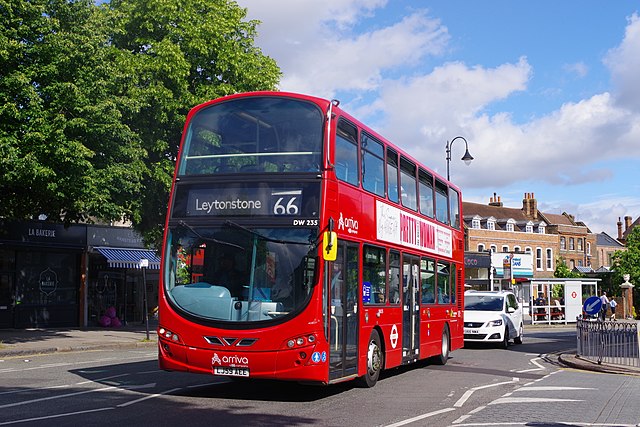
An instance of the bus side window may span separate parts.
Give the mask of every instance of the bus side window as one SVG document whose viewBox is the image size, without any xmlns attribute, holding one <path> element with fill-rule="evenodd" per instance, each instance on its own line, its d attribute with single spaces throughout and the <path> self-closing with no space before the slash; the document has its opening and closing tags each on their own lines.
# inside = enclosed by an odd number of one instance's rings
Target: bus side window
<svg viewBox="0 0 640 427">
<path fill-rule="evenodd" d="M 361 167 L 362 183 L 363 188 L 368 191 L 378 195 L 384 198 L 385 193 L 384 182 L 384 149 L 383 144 L 362 132 L 361 137 L 361 149 L 362 163 Z"/>
<path fill-rule="evenodd" d="M 450 215 L 450 225 L 455 228 L 460 228 L 460 221 L 459 196 L 458 192 L 451 188 L 449 188 L 449 193 Z"/>
<path fill-rule="evenodd" d="M 386 284 L 385 280 L 386 264 L 386 252 L 383 248 L 379 248 L 365 245 L 363 259 L 363 304 L 382 304 L 386 302 Z M 369 291 L 365 295 L 365 288 Z"/>
<path fill-rule="evenodd" d="M 449 220 L 448 191 L 448 186 L 440 181 L 436 180 L 436 186 L 435 190 L 436 198 L 436 219 L 442 223 L 449 224 Z"/>
<path fill-rule="evenodd" d="M 388 148 L 387 153 L 387 195 L 389 200 L 393 202 L 398 203 L 399 199 L 398 184 L 398 158 L 396 152 Z"/>
<path fill-rule="evenodd" d="M 431 304 L 435 303 L 435 261 L 431 259 L 427 258 L 422 258 L 420 263 L 421 267 L 420 270 L 421 289 L 422 295 L 421 300 L 423 304 Z"/>
<path fill-rule="evenodd" d="M 399 251 L 391 250 L 389 254 L 388 282 L 389 292 L 389 300 L 390 304 L 400 304 L 400 256 Z"/>
<path fill-rule="evenodd" d="M 450 292 L 449 286 L 451 278 L 450 269 L 450 265 L 448 262 L 438 261 L 437 264 L 437 302 L 440 304 L 450 304 L 450 294 L 447 292 Z"/>
<path fill-rule="evenodd" d="M 420 202 L 419 207 L 421 213 L 431 218 L 435 217 L 434 216 L 434 209 L 433 178 L 431 174 L 420 168 L 419 173 L 419 198 Z"/>
<path fill-rule="evenodd" d="M 335 145 L 335 172 L 338 179 L 357 186 L 359 184 L 358 175 L 358 159 L 357 128 L 344 120 L 340 120 L 337 131 Z"/>
<path fill-rule="evenodd" d="M 416 165 L 401 157 L 400 169 L 402 196 L 402 205 L 413 210 L 417 210 L 416 169 Z"/>
</svg>

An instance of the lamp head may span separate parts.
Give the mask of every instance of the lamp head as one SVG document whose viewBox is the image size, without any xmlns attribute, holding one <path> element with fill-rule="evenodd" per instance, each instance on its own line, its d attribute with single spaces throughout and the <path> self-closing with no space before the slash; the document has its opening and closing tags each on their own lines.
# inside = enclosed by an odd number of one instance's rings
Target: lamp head
<svg viewBox="0 0 640 427">
<path fill-rule="evenodd" d="M 470 155 L 470 154 L 467 147 L 464 156 L 460 159 L 464 161 L 467 166 L 470 165 L 471 161 L 475 159 Z"/>
</svg>

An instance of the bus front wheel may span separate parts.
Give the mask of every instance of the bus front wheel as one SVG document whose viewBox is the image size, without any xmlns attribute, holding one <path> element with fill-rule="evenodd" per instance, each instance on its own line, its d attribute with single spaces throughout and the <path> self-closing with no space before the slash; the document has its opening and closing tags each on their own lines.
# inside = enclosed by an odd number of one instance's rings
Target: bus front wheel
<svg viewBox="0 0 640 427">
<path fill-rule="evenodd" d="M 376 384 L 383 366 L 383 356 L 380 337 L 377 330 L 373 330 L 368 342 L 367 355 L 367 367 L 366 372 L 362 380 L 362 384 L 367 387 L 372 387 Z"/>
</svg>

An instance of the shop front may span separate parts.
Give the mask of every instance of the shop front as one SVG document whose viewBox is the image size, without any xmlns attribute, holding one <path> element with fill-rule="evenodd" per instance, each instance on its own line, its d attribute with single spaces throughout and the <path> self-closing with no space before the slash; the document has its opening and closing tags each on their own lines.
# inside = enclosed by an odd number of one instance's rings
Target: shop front
<svg viewBox="0 0 640 427">
<path fill-rule="evenodd" d="M 0 226 L 0 328 L 59 327 L 78 326 L 83 263 L 83 252 L 86 242 L 85 228 L 40 222 L 24 222 L 20 223 L 1 221 Z"/>
<path fill-rule="evenodd" d="M 106 313 L 119 319 L 108 326 L 117 327 L 130 321 L 143 321 L 145 297 L 149 308 L 156 307 L 159 259 L 155 251 L 145 249 L 141 237 L 130 228 L 87 225 L 83 224 L 65 225 L 36 221 L 14 222 L 0 221 L 0 328 L 49 328 L 105 325 L 99 321 Z M 140 267 L 140 259 L 148 260 L 144 276 Z"/>
<path fill-rule="evenodd" d="M 158 273 L 160 265 L 160 259 L 155 251 L 143 248 L 143 241 L 137 233 L 130 229 L 110 227 L 88 226 L 88 246 L 89 264 L 86 321 L 88 325 L 99 325 L 105 327 L 117 327 L 133 322 L 140 322 L 144 320 L 145 296 L 147 299 L 147 307 L 151 312 L 157 305 Z M 144 258 L 148 261 L 145 274 L 142 274 L 141 263 Z"/>
<path fill-rule="evenodd" d="M 491 286 L 493 278 L 493 274 L 491 262 L 491 252 L 467 252 L 464 253 L 465 271 L 465 290 L 469 290 L 486 291 L 491 290 Z"/>
</svg>

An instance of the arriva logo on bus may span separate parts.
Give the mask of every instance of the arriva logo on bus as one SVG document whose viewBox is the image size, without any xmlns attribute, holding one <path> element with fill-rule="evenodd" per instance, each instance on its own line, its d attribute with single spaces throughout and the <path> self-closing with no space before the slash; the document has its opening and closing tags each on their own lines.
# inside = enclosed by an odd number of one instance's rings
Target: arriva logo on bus
<svg viewBox="0 0 640 427">
<path fill-rule="evenodd" d="M 221 357 L 215 352 L 212 358 L 212 365 L 219 364 L 217 365 L 240 366 L 247 366 L 249 362 L 248 358 L 244 356 L 232 355 L 228 356 L 224 355 Z"/>
<path fill-rule="evenodd" d="M 350 234 L 358 234 L 358 221 L 353 218 L 344 218 L 343 214 L 344 213 L 340 212 L 340 217 L 338 221 L 338 230 L 346 230 Z"/>
</svg>

